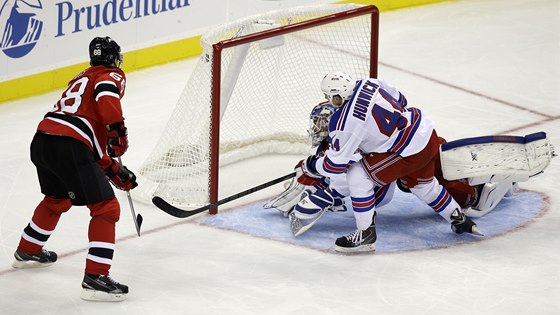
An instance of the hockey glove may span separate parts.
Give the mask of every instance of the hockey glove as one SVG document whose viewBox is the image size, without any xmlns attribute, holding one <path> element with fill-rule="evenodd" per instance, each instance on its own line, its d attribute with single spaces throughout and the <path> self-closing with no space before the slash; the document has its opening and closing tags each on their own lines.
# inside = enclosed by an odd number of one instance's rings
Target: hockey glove
<svg viewBox="0 0 560 315">
<path fill-rule="evenodd" d="M 127 129 L 124 125 L 124 122 L 118 122 L 106 126 L 107 131 L 107 152 L 110 157 L 117 157 L 122 156 L 126 152 L 128 148 L 128 144 Z"/>
<path fill-rule="evenodd" d="M 451 221 L 451 228 L 456 234 L 461 234 L 465 232 L 470 233 L 481 236 L 485 235 L 478 229 L 478 228 L 474 221 L 473 221 L 459 210 L 457 209 L 450 215 Z"/>
<path fill-rule="evenodd" d="M 307 158 L 298 162 L 294 169 L 295 169 L 296 173 L 296 178 L 299 183 L 306 186 L 321 186 L 321 181 L 320 181 L 323 177 L 316 170 L 314 165 L 318 157 L 312 155 Z"/>
<path fill-rule="evenodd" d="M 128 191 L 138 186 L 135 174 L 127 168 L 116 161 L 114 159 L 111 166 L 107 169 L 105 173 L 110 182 L 117 188 L 121 190 Z"/>
</svg>

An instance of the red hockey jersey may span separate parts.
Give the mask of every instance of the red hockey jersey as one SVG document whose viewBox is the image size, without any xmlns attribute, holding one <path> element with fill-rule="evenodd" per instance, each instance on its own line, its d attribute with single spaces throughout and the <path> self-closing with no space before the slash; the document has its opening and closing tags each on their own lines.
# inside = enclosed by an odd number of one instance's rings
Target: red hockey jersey
<svg viewBox="0 0 560 315">
<path fill-rule="evenodd" d="M 94 66 L 85 70 L 73 78 L 59 100 L 55 104 L 53 110 L 46 114 L 44 118 L 39 124 L 37 129 L 48 134 L 72 137 L 85 143 L 92 151 L 95 158 L 104 170 L 112 162 L 106 152 L 107 140 L 107 134 L 106 125 L 118 122 L 124 121 L 120 100 L 124 95 L 126 78 L 124 73 L 121 69 L 102 66 Z"/>
</svg>

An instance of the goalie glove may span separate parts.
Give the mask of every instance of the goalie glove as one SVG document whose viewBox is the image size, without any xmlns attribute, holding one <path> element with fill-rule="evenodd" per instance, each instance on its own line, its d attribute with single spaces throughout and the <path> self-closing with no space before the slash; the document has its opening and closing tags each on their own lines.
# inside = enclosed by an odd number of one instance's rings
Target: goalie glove
<svg viewBox="0 0 560 315">
<path fill-rule="evenodd" d="M 112 124 L 106 125 L 107 133 L 107 152 L 110 157 L 118 157 L 123 155 L 127 151 L 128 147 L 128 136 L 127 129 L 124 125 L 124 122 L 118 122 Z"/>
<path fill-rule="evenodd" d="M 322 188 L 327 188 L 324 184 L 323 177 L 322 175 L 318 173 L 314 165 L 318 157 L 311 155 L 305 159 L 298 162 L 294 168 L 296 172 L 296 180 L 301 184 L 307 186 L 314 186 Z"/>
<path fill-rule="evenodd" d="M 127 168 L 116 161 L 112 159 L 112 164 L 105 172 L 106 175 L 110 182 L 117 188 L 124 191 L 128 191 L 138 186 L 135 174 Z"/>
</svg>

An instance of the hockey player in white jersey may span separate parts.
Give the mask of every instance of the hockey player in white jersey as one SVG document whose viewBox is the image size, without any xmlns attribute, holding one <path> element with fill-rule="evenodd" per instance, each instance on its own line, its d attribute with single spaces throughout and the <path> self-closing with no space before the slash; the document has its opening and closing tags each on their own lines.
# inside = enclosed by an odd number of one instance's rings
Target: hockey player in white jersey
<svg viewBox="0 0 560 315">
<path fill-rule="evenodd" d="M 518 189 L 517 181 L 525 181 L 543 172 L 554 155 L 554 150 L 543 131 L 525 136 L 487 136 L 455 140 L 449 143 L 439 136 L 441 153 L 435 156 L 435 177 L 462 208 L 464 213 L 472 217 L 480 217 L 492 211 L 504 197 L 512 196 Z M 298 211 L 292 212 L 297 203 L 310 194 L 328 187 L 330 180 L 326 177 L 303 173 L 302 168 L 303 159 L 295 167 L 297 174 L 283 192 L 265 204 L 264 208 L 275 208 L 289 218 L 292 231 L 295 236 L 303 234 L 315 224 L 326 211 L 338 212 L 347 210 L 342 197 L 335 197 L 332 205 L 322 209 L 316 208 L 316 212 L 302 213 Z M 336 109 L 326 101 L 313 107 L 310 114 L 308 133 L 312 148 L 316 148 L 316 156 L 321 157 L 329 146 L 329 122 Z M 376 199 L 376 209 L 391 201 L 394 188 L 390 186 L 383 195 Z M 404 179 L 400 179 L 391 184 L 398 186 L 402 191 L 410 192 Z M 353 155 L 352 163 L 360 160 L 362 155 L 358 152 Z M 475 160 L 471 158 L 472 151 L 481 156 Z M 399 102 L 406 105 L 406 101 L 401 94 Z M 524 163 L 512 163 L 515 159 Z M 346 192 L 348 188 L 340 188 Z M 443 159 L 446 165 L 441 165 Z"/>
<path fill-rule="evenodd" d="M 355 81 L 347 74 L 342 72 L 336 72 L 325 75 L 320 87 L 331 105 L 340 109 L 335 112 L 329 123 L 330 146 L 322 157 L 310 156 L 302 164 L 301 168 L 304 173 L 312 177 L 327 176 L 330 181 L 329 187 L 308 195 L 295 206 L 294 215 L 304 218 L 309 214 L 333 205 L 335 199 L 350 195 L 357 226 L 357 230 L 349 235 L 338 238 L 335 243 L 335 250 L 346 252 L 375 250 L 376 235 L 375 224 L 375 209 L 377 201 L 387 194 L 391 183 L 400 178 L 405 180 L 412 193 L 425 202 L 450 223 L 453 230 L 457 233 L 465 232 L 482 235 L 474 222 L 465 215 L 458 204 L 434 176 L 435 172 L 435 158 L 439 150 L 439 141 L 432 122 L 417 108 L 407 107 L 406 99 L 396 88 L 382 80 L 373 78 Z M 354 155 L 359 150 L 364 156 L 356 163 L 350 164 Z"/>
<path fill-rule="evenodd" d="M 278 210 L 286 216 L 289 216 L 291 229 L 294 235 L 298 236 L 304 233 L 317 223 L 317 222 L 326 211 L 338 212 L 347 210 L 343 198 L 334 198 L 334 204 L 327 208 L 319 209 L 314 213 L 291 213 L 297 203 L 309 194 L 313 193 L 320 189 L 326 189 L 329 185 L 329 179 L 321 176 L 309 176 L 301 171 L 302 160 L 295 168 L 298 174 L 288 185 L 284 191 L 264 205 L 265 208 L 273 208 Z M 497 182 L 488 182 L 472 186 L 466 178 L 451 181 L 444 179 L 439 154 L 436 159 L 435 177 L 442 184 L 458 203 L 466 214 L 473 217 L 480 217 L 492 211 L 504 196 L 511 196 L 517 189 L 517 183 L 509 181 Z M 316 149 L 316 157 L 323 156 L 329 145 L 329 132 L 328 127 L 330 120 L 336 109 L 327 102 L 322 102 L 312 108 L 309 118 L 309 127 L 308 131 L 311 147 Z M 386 194 L 376 201 L 378 208 L 390 202 L 393 194 L 393 187 L 389 187 Z M 405 182 L 399 179 L 394 185 L 398 186 L 402 191 L 410 192 Z M 361 160 L 361 154 L 355 153 L 351 163 Z M 440 137 L 439 143 L 446 143 L 445 139 Z"/>
<path fill-rule="evenodd" d="M 328 177 L 312 174 L 305 174 L 302 170 L 303 159 L 295 167 L 297 174 L 282 193 L 265 204 L 263 208 L 275 208 L 285 215 L 289 217 L 291 229 L 295 237 L 304 233 L 314 225 L 326 211 L 337 212 L 342 212 L 347 210 L 343 197 L 335 197 L 332 205 L 322 209 L 316 209 L 316 212 L 305 213 L 298 213 L 297 218 L 292 211 L 298 202 L 308 195 L 320 190 L 326 189 L 329 185 L 330 180 Z M 314 106 L 310 115 L 310 127 L 308 131 L 311 147 L 316 149 L 315 157 L 322 157 L 329 146 L 329 132 L 328 128 L 329 122 L 336 109 L 326 101 Z M 387 198 L 379 198 L 377 201 L 378 207 L 387 204 L 392 198 L 392 194 L 393 189 L 388 189 L 391 193 Z M 349 164 L 359 161 L 362 157 L 360 152 L 355 152 Z M 342 178 L 339 184 L 345 187 L 347 186 L 346 180 Z M 345 188 L 340 190 L 346 191 L 349 189 Z M 395 182 L 392 187 L 396 186 Z"/>
</svg>

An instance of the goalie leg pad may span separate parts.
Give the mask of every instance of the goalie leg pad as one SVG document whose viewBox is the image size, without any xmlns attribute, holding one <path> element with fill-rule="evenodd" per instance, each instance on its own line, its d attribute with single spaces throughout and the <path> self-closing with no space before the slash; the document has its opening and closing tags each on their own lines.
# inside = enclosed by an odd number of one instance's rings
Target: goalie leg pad
<svg viewBox="0 0 560 315">
<path fill-rule="evenodd" d="M 527 181 L 531 177 L 535 176 L 543 172 L 549 166 L 551 158 L 555 156 L 554 149 L 544 132 L 539 132 L 522 137 L 516 136 L 490 136 L 462 139 L 442 144 L 440 148 L 440 153 L 443 175 L 445 179 L 452 180 L 468 178 L 471 185 L 476 185 L 491 181 L 496 182 L 508 181 L 513 182 Z"/>
<path fill-rule="evenodd" d="M 289 217 L 290 227 L 293 234 L 296 237 L 304 233 L 312 227 L 321 217 L 326 211 L 326 207 L 325 209 L 320 210 L 314 218 L 306 220 L 297 217 L 295 211 L 289 212 Z"/>
<path fill-rule="evenodd" d="M 273 199 L 268 202 L 264 205 L 264 208 L 274 208 L 278 210 L 286 216 L 303 197 L 304 189 L 305 191 L 306 187 L 293 178 L 286 190 Z"/>
<path fill-rule="evenodd" d="M 305 190 L 303 199 L 295 205 L 293 212 L 294 216 L 302 220 L 310 220 L 315 218 L 320 215 L 321 211 L 328 208 L 332 203 L 332 199 L 331 201 L 320 199 L 314 198 L 310 192 L 306 191 Z"/>
<path fill-rule="evenodd" d="M 320 215 L 320 211 L 325 211 L 333 206 L 336 198 L 342 198 L 344 197 L 334 190 L 328 188 L 324 190 L 317 190 L 316 192 L 312 193 L 306 190 L 304 193 L 304 197 L 301 201 L 296 204 L 293 211 L 294 215 L 300 219 L 307 220 L 312 219 Z"/>
</svg>

